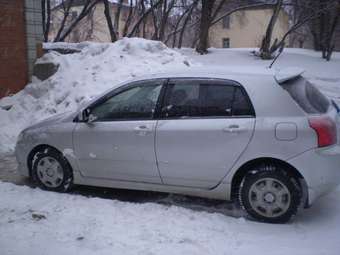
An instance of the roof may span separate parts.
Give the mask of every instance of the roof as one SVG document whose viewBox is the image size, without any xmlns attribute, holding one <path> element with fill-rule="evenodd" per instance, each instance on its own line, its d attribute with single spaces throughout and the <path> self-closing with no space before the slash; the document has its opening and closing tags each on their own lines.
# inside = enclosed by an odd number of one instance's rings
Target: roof
<svg viewBox="0 0 340 255">
<path fill-rule="evenodd" d="M 192 67 L 184 70 L 183 69 L 174 69 L 167 72 L 161 73 L 156 73 L 140 77 L 139 76 L 137 80 L 157 78 L 173 78 L 177 77 L 182 78 L 186 77 L 209 78 L 222 78 L 229 79 L 237 77 L 241 77 L 245 76 L 250 77 L 258 77 L 274 79 L 279 83 L 295 78 L 301 75 L 304 71 L 302 68 L 292 67 L 280 69 L 271 69 L 263 67 L 245 66 L 223 67 L 219 66 L 201 67 L 197 67 Z"/>
</svg>

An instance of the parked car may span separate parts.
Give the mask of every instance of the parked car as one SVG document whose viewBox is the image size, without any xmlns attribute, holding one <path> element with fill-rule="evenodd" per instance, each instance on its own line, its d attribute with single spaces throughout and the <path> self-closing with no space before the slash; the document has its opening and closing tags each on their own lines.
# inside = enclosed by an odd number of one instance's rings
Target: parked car
<svg viewBox="0 0 340 255">
<path fill-rule="evenodd" d="M 334 105 L 295 69 L 282 71 L 274 75 L 270 72 L 257 73 L 228 71 L 211 68 L 200 70 L 194 68 L 190 71 L 154 75 L 125 83 L 94 100 L 78 111 L 55 116 L 25 129 L 20 135 L 15 149 L 21 175 L 32 177 L 43 189 L 65 192 L 74 184 L 179 193 L 209 198 L 239 201 L 244 210 L 254 219 L 274 223 L 286 222 L 297 213 L 298 208 L 310 206 L 318 197 L 331 191 L 340 183 L 340 147 L 337 143 L 337 112 Z"/>
</svg>

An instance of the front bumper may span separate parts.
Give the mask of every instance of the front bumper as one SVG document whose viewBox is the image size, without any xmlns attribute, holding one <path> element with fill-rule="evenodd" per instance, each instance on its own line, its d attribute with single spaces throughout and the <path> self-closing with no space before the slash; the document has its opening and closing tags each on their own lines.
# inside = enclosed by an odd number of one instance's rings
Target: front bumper
<svg viewBox="0 0 340 255">
<path fill-rule="evenodd" d="M 308 190 L 308 205 L 311 205 L 318 198 L 333 191 L 340 183 L 340 145 L 336 145 L 331 147 L 323 148 L 311 149 L 295 157 L 288 160 L 288 162 L 298 170 L 304 178 L 307 184 Z"/>
<path fill-rule="evenodd" d="M 27 177 L 31 176 L 30 175 L 28 167 L 27 162 L 28 155 L 32 148 L 33 147 L 31 143 L 27 142 L 24 138 L 24 134 L 23 132 L 19 134 L 18 140 L 16 144 L 15 151 L 15 153 L 16 159 L 18 163 L 18 167 L 17 169 L 20 175 Z"/>
</svg>

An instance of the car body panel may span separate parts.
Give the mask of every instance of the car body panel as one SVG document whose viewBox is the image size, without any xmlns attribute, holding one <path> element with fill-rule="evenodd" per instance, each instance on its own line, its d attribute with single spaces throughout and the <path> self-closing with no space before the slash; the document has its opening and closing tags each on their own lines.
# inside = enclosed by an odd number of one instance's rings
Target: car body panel
<svg viewBox="0 0 340 255">
<path fill-rule="evenodd" d="M 243 118 L 191 119 L 159 120 L 157 125 L 156 142 L 156 152 L 159 170 L 164 184 L 192 187 L 204 188 L 208 189 L 216 186 L 230 169 L 246 148 L 253 134 L 255 120 L 254 116 L 249 118 Z M 239 126 L 238 130 L 229 129 L 233 126 Z"/>
<path fill-rule="evenodd" d="M 156 120 L 151 120 L 147 121 L 120 121 L 106 122 L 78 123 L 74 131 L 73 140 L 75 154 L 79 162 L 80 173 L 85 177 L 91 178 L 104 178 L 127 181 L 137 181 L 155 183 L 161 183 L 161 181 L 157 167 L 154 146 Z M 145 126 L 148 130 L 139 130 L 140 126 Z"/>
</svg>

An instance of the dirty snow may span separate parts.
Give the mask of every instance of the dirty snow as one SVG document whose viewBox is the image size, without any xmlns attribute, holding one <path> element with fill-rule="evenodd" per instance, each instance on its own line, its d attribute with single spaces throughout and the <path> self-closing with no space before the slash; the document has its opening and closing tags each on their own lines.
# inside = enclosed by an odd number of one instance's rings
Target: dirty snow
<svg viewBox="0 0 340 255">
<path fill-rule="evenodd" d="M 235 218 L 227 216 L 219 212 L 197 211 L 177 205 L 164 205 L 156 203 L 134 203 L 108 199 L 93 198 L 77 195 L 63 194 L 44 191 L 23 186 L 0 182 L 0 255 L 9 255 L 33 254 L 38 255 L 71 254 L 96 254 L 101 255 L 110 254 L 159 254 L 203 254 L 207 255 L 232 254 L 250 254 L 255 255 L 266 254 L 285 255 L 289 254 L 300 255 L 336 255 L 340 249 L 339 237 L 340 233 L 340 191 L 329 195 L 321 200 L 312 208 L 297 216 L 294 222 L 286 225 L 275 225 L 252 222 L 241 218 Z"/>
<path fill-rule="evenodd" d="M 153 41 L 137 38 L 125 38 L 113 44 L 109 44 L 91 43 L 87 42 L 78 44 L 61 44 L 65 47 L 76 48 L 81 51 L 80 53 L 64 55 L 52 51 L 41 58 L 37 62 L 52 62 L 60 65 L 57 73 L 45 81 L 40 81 L 34 78 L 32 83 L 27 85 L 25 89 L 11 97 L 7 97 L 0 100 L 0 153 L 13 151 L 18 134 L 24 128 L 52 115 L 72 110 L 76 110 L 78 106 L 84 102 L 109 89 L 113 88 L 122 82 L 149 73 L 163 72 L 173 68 L 188 68 L 191 64 L 187 57 L 173 50 L 168 48 L 161 42 Z M 52 48 L 49 44 L 47 47 Z"/>
</svg>

